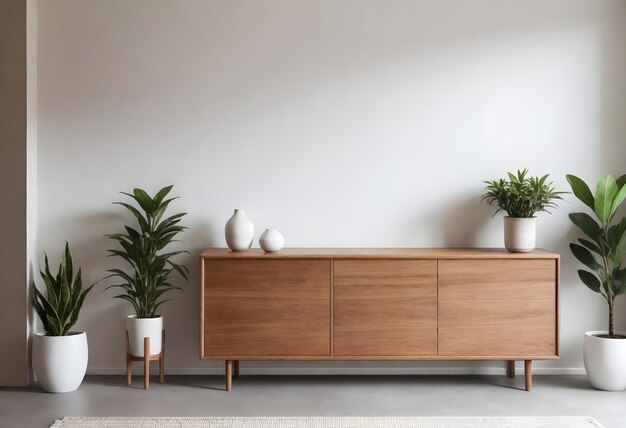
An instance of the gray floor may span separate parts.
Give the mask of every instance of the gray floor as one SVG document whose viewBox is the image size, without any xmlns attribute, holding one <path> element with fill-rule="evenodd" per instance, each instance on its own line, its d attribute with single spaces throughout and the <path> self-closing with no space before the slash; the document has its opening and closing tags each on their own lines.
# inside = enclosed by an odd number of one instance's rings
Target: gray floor
<svg viewBox="0 0 626 428">
<path fill-rule="evenodd" d="M 533 392 L 523 392 L 523 376 L 511 379 L 501 376 L 243 376 L 235 380 L 233 392 L 228 393 L 223 390 L 223 378 L 204 376 L 169 376 L 161 386 L 154 377 L 149 391 L 143 391 L 142 377 L 136 376 L 132 386 L 127 386 L 123 376 L 88 376 L 77 391 L 65 394 L 46 394 L 36 385 L 26 388 L 0 388 L 0 427 L 48 427 L 55 419 L 65 416 L 425 416 L 516 416 L 526 415 L 547 416 L 593 416 L 608 428 L 626 427 L 626 392 L 605 392 L 592 390 L 584 376 L 535 376 Z"/>
</svg>

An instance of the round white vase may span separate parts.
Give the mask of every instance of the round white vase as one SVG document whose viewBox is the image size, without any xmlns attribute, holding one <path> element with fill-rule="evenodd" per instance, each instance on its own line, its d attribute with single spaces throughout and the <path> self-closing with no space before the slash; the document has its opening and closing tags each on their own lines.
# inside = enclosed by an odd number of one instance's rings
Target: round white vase
<svg viewBox="0 0 626 428">
<path fill-rule="evenodd" d="M 248 218 L 244 210 L 242 209 L 235 209 L 233 215 L 226 224 L 225 229 L 225 236 L 228 247 L 233 251 L 245 251 L 251 248 L 254 238 L 254 225 Z"/>
<path fill-rule="evenodd" d="M 511 252 L 532 252 L 535 248 L 536 226 L 536 218 L 517 218 L 508 216 L 504 216 L 504 234 L 505 248 Z"/>
<path fill-rule="evenodd" d="M 259 243 L 261 248 L 266 252 L 275 252 L 280 250 L 284 247 L 285 241 L 283 236 L 275 229 L 266 229 L 261 235 L 259 239 Z"/>
<path fill-rule="evenodd" d="M 32 348 L 32 363 L 35 374 L 40 384 L 45 391 L 55 393 L 62 393 L 76 390 L 80 385 L 85 375 L 88 362 L 88 345 L 86 332 L 74 331 L 65 336 L 48 336 L 44 333 L 38 333 L 34 336 Z"/>
<path fill-rule="evenodd" d="M 594 388 L 607 391 L 622 391 L 626 389 L 626 339 L 613 339 L 597 337 L 598 334 L 608 334 L 608 331 L 590 331 L 585 333 L 583 348 L 584 365 L 590 382 Z M 616 334 L 625 335 L 624 333 L 620 332 Z"/>
<path fill-rule="evenodd" d="M 144 357 L 144 337 L 150 337 L 150 355 L 156 355 L 161 353 L 162 345 L 163 317 L 159 316 L 154 318 L 139 318 L 135 315 L 131 315 L 127 317 L 127 327 L 129 338 L 130 352 L 133 356 Z"/>
</svg>

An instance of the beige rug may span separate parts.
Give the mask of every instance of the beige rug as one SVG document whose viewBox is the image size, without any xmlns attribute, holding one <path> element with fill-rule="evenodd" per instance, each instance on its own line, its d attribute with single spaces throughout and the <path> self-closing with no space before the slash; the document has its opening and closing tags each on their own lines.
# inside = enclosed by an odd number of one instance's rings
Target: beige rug
<svg viewBox="0 0 626 428">
<path fill-rule="evenodd" d="M 109 417 L 67 417 L 57 421 L 50 428 L 238 428 L 604 428 L 591 417 L 208 417 L 186 418 L 149 417 L 143 418 Z"/>
</svg>

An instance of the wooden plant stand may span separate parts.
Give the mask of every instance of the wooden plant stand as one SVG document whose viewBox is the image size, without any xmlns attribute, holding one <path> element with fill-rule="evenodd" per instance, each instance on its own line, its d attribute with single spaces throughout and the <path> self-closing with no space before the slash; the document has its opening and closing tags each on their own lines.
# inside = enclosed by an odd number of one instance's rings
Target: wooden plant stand
<svg viewBox="0 0 626 428">
<path fill-rule="evenodd" d="M 145 390 L 149 389 L 149 380 L 150 372 L 149 365 L 150 361 L 159 361 L 159 383 L 164 383 L 164 372 L 165 350 L 165 330 L 162 330 L 162 348 L 160 354 L 151 355 L 149 354 L 150 350 L 150 337 L 144 337 L 144 357 L 139 357 L 135 356 L 130 353 L 129 335 L 127 329 L 125 333 L 126 349 L 126 366 L 127 384 L 130 385 L 132 381 L 131 366 L 134 361 L 144 361 L 144 388 Z"/>
</svg>

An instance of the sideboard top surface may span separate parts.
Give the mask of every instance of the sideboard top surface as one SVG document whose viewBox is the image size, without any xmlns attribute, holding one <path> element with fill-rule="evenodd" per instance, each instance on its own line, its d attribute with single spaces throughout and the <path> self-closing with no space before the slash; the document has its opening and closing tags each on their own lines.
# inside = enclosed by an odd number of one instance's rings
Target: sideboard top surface
<svg viewBox="0 0 626 428">
<path fill-rule="evenodd" d="M 235 259 L 278 259 L 301 258 L 334 259 L 370 259 L 393 258 L 420 259 L 559 259 L 559 254 L 539 249 L 526 253 L 511 253 L 503 248 L 286 248 L 274 253 L 266 253 L 260 249 L 255 249 L 239 252 L 234 252 L 227 248 L 211 248 L 201 254 L 202 259 L 222 258 Z"/>
</svg>

